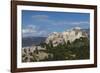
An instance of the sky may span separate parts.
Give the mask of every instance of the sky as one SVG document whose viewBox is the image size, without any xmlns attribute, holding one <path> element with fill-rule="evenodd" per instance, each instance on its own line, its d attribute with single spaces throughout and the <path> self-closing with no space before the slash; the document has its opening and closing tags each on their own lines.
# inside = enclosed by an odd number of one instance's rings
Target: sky
<svg viewBox="0 0 100 73">
<path fill-rule="evenodd" d="M 83 29 L 88 29 L 90 26 L 90 14 L 88 13 L 83 13 L 67 12 L 54 12 L 48 11 L 50 12 L 46 11 L 38 11 L 26 10 L 22 10 L 22 36 L 25 37 L 47 37 L 48 35 L 49 34 L 53 32 L 62 32 L 75 27 L 81 27 Z"/>
</svg>

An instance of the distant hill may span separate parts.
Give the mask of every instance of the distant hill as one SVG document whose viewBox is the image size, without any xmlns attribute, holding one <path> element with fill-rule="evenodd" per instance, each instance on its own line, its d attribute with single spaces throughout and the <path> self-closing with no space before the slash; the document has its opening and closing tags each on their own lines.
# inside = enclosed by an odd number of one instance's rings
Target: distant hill
<svg viewBox="0 0 100 73">
<path fill-rule="evenodd" d="M 35 45 L 39 45 L 40 43 L 45 41 L 46 37 L 25 37 L 23 38 L 22 39 L 22 47 L 25 47 Z"/>
<path fill-rule="evenodd" d="M 90 29 L 89 28 L 87 29 L 82 29 L 80 30 L 87 33 L 89 38 L 90 38 Z"/>
</svg>

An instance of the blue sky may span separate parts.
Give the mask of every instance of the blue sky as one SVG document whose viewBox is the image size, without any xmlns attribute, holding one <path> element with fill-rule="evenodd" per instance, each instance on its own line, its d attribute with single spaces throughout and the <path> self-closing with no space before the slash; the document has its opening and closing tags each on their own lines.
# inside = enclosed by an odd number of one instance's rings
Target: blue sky
<svg viewBox="0 0 100 73">
<path fill-rule="evenodd" d="M 74 13 L 69 12 L 71 13 L 65 12 L 56 12 L 40 11 L 34 11 L 26 10 L 22 10 L 22 35 L 23 37 L 38 36 L 44 37 L 53 32 L 62 32 L 75 27 L 80 27 L 84 29 L 86 29 L 90 27 L 90 14 L 88 13 L 76 13 L 72 12 Z"/>
</svg>

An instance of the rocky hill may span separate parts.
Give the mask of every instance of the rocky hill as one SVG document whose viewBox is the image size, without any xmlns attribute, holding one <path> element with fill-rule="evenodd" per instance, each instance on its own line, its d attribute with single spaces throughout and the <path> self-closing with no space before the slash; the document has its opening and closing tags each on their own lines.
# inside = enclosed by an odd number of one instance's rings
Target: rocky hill
<svg viewBox="0 0 100 73">
<path fill-rule="evenodd" d="M 58 33 L 60 32 L 54 32 L 50 34 L 47 38 L 45 42 L 47 43 L 45 44 L 50 44 L 48 43 L 52 42 L 53 46 L 56 46 L 60 44 L 66 43 L 67 45 L 68 40 L 71 44 L 71 42 L 75 41 L 75 40 L 80 38 L 81 37 L 88 37 L 88 33 L 87 33 L 83 31 L 82 30 L 80 27 L 75 27 L 75 28 L 62 32 Z"/>
<path fill-rule="evenodd" d="M 85 59 L 89 59 L 90 54 L 89 52 L 90 48 L 89 35 L 88 37 L 89 33 L 89 30 L 84 30 L 79 27 L 75 27 L 75 28 L 68 30 L 67 30 L 63 32 L 55 32 L 51 33 L 48 37 L 46 37 L 44 41 L 43 39 L 41 43 L 41 39 L 42 38 L 38 39 L 39 41 L 38 45 L 36 44 L 35 46 L 34 41 L 37 41 L 37 39 L 36 38 L 33 42 L 34 45 L 33 45 L 29 47 L 23 47 L 22 50 L 22 62 L 33 62 L 46 61 L 50 61 L 65 60 L 76 60 Z"/>
</svg>

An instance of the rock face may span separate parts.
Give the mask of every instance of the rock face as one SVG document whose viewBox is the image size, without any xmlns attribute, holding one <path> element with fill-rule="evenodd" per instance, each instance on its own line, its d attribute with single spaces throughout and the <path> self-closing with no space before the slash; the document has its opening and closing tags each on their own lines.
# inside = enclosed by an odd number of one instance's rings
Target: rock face
<svg viewBox="0 0 100 73">
<path fill-rule="evenodd" d="M 39 46 L 31 46 L 33 47 L 28 47 L 22 48 L 22 62 L 29 62 L 38 61 L 46 59 L 50 56 L 53 57 L 53 55 L 49 53 L 44 52 L 43 50 L 47 50 L 46 49 Z M 37 48 L 37 49 L 36 50 L 36 48 Z"/>
<path fill-rule="evenodd" d="M 60 33 L 56 32 L 54 32 L 48 36 L 48 37 L 45 42 L 47 43 L 45 44 L 49 44 L 50 42 L 54 45 L 52 46 L 56 46 L 60 44 L 67 43 L 69 40 L 70 43 L 77 39 L 79 39 L 81 37 L 88 37 L 88 34 L 85 32 L 81 31 L 81 28 L 80 27 L 76 27 L 70 30 L 65 31 Z"/>
</svg>

